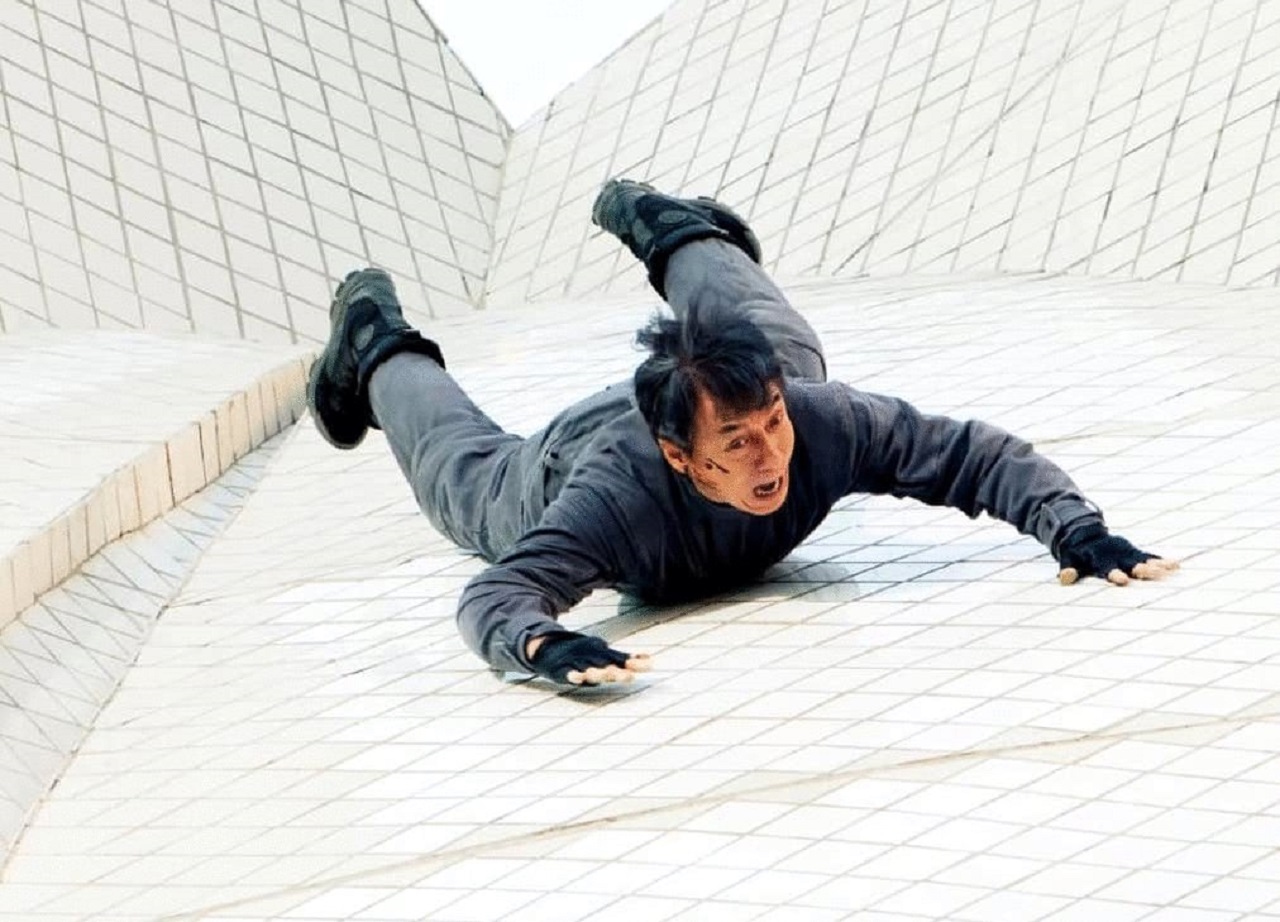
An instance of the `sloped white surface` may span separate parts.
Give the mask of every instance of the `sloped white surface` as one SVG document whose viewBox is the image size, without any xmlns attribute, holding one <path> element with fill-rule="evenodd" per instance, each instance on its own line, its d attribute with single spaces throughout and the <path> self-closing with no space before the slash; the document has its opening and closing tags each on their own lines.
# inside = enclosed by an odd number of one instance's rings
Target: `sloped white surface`
<svg viewBox="0 0 1280 922">
<path fill-rule="evenodd" d="M 949 3 L 889 0 L 677 0 L 660 19 L 569 89 L 513 138 L 505 170 L 489 284 L 492 304 L 640 289 L 644 278 L 630 257 L 587 223 L 595 191 L 611 175 L 650 180 L 663 190 L 718 197 L 751 218 L 771 268 L 780 273 L 830 275 L 1065 270 L 1069 273 L 1274 287 L 1280 279 L 1280 5 L 1248 0 L 958 0 Z"/>
<path fill-rule="evenodd" d="M 644 610 L 601 592 L 565 620 L 656 655 L 656 673 L 625 695 L 565 694 L 497 680 L 461 645 L 451 621 L 458 592 L 480 565 L 431 532 L 378 436 L 354 453 L 337 453 L 304 428 L 289 443 L 237 520 L 210 550 L 16 851 L 0 887 L 0 911 L 38 919 L 397 920 L 590 919 L 607 907 L 620 918 L 937 920 L 1234 919 L 1280 906 L 1280 876 L 1271 850 L 1278 825 L 1280 557 L 1276 343 L 1265 335 L 1267 292 L 1035 277 L 793 283 L 786 287 L 828 342 L 833 375 L 955 415 L 979 415 L 1035 437 L 1106 510 L 1113 526 L 1142 545 L 1186 560 L 1182 573 L 1162 584 L 1059 587 L 1044 549 L 1001 524 L 892 500 L 851 498 L 764 583 L 688 609 Z M 434 325 L 458 377 L 500 421 L 526 432 L 567 400 L 624 375 L 637 358 L 627 342 L 651 303 L 635 300 L 486 315 L 483 323 Z"/>
<path fill-rule="evenodd" d="M 44 331 L 0 337 L 0 390 L 7 395 L 0 407 L 0 627 L 110 541 L 145 525 L 211 482 L 268 437 L 291 425 L 302 411 L 307 349 L 237 342 L 202 342 L 189 337 L 102 331 Z"/>
<path fill-rule="evenodd" d="M 352 0 L 343 3 L 211 2 L 166 4 L 143 0 L 116 3 L 7 0 L 0 7 L 0 250 L 0 333 L 41 326 L 192 332 L 284 343 L 323 340 L 327 333 L 326 306 L 335 281 L 354 268 L 373 262 L 395 271 L 412 309 L 423 318 L 470 308 L 481 292 L 492 239 L 490 229 L 508 128 L 414 0 Z"/>
<path fill-rule="evenodd" d="M 257 450 L 206 488 L 135 532 L 112 542 L 75 568 L 75 572 L 0 629 L 0 811 L 0 862 L 5 860 L 29 817 L 56 782 L 135 660 L 156 619 L 188 577 L 201 554 L 242 505 L 279 443 L 279 439 Z"/>
</svg>

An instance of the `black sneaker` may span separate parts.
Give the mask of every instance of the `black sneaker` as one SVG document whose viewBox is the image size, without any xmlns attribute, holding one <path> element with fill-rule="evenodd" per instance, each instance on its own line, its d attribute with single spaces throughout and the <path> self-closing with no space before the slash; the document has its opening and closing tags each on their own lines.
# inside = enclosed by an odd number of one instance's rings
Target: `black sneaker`
<svg viewBox="0 0 1280 922">
<path fill-rule="evenodd" d="M 660 294 L 664 294 L 662 280 L 671 254 L 683 244 L 698 239 L 723 239 L 736 245 L 758 264 L 762 258 L 758 240 L 745 221 L 730 208 L 708 197 L 681 199 L 658 192 L 648 184 L 624 179 L 606 181 L 593 204 L 592 223 L 617 236 L 648 269 L 651 284 Z"/>
<path fill-rule="evenodd" d="M 407 351 L 426 355 L 444 368 L 444 360 L 436 343 L 423 337 L 405 321 L 391 278 L 381 269 L 367 268 L 349 273 L 335 292 L 330 308 L 331 336 L 324 350 L 311 367 L 307 397 L 310 410 L 317 429 L 333 446 L 349 450 L 360 443 L 370 427 L 378 428 L 368 401 L 367 384 L 376 366 L 394 354 Z"/>
</svg>

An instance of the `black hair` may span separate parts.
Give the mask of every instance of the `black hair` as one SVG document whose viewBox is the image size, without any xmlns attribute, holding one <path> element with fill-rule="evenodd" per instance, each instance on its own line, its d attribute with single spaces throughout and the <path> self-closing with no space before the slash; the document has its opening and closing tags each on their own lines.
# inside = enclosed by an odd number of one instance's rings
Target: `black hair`
<svg viewBox="0 0 1280 922">
<path fill-rule="evenodd" d="M 683 321 L 657 314 L 637 334 L 637 343 L 651 353 L 638 367 L 634 376 L 635 396 L 640 410 L 654 437 L 666 439 L 688 452 L 699 393 L 706 393 L 719 406 L 734 413 L 763 409 L 772 398 L 771 384 L 781 389 L 783 382 L 781 366 L 773 349 L 756 324 L 736 313 L 704 318 L 691 308 Z"/>
</svg>

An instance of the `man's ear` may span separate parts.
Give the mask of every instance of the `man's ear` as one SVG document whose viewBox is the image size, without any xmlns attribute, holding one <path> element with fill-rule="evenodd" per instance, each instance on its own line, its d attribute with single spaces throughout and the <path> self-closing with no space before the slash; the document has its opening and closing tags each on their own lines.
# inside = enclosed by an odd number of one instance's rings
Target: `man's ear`
<svg viewBox="0 0 1280 922">
<path fill-rule="evenodd" d="M 658 438 L 658 444 L 665 460 L 678 474 L 688 475 L 690 461 L 688 455 L 678 446 L 673 442 L 664 438 Z"/>
</svg>

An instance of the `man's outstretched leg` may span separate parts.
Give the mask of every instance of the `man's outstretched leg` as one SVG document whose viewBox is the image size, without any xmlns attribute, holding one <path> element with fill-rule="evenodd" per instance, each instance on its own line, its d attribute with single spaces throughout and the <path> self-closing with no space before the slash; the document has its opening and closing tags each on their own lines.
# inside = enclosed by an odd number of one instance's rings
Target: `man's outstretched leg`
<svg viewBox="0 0 1280 922">
<path fill-rule="evenodd" d="M 826 369 L 821 344 L 814 330 L 793 307 L 759 264 L 762 255 L 757 238 L 743 219 L 726 206 L 709 198 L 681 199 L 658 192 L 649 185 L 628 180 L 611 180 L 604 185 L 593 206 L 593 222 L 618 237 L 647 268 L 651 284 L 681 319 L 694 311 L 705 318 L 722 313 L 745 315 L 763 332 L 775 351 L 788 377 L 825 381 Z"/>
<path fill-rule="evenodd" d="M 403 316 L 391 279 L 382 270 L 368 269 L 350 273 L 335 294 L 331 309 L 331 336 L 326 348 L 311 370 L 307 399 L 318 429 L 336 447 L 347 449 L 358 446 L 370 427 L 381 428 L 421 508 L 438 530 L 462 547 L 494 560 L 532 524 L 530 517 L 540 506 L 540 495 L 531 503 L 525 492 L 541 489 L 542 478 L 530 470 L 537 452 L 520 437 L 503 431 L 475 406 L 444 369 L 444 360 L 437 345 L 410 327 Z"/>
</svg>

